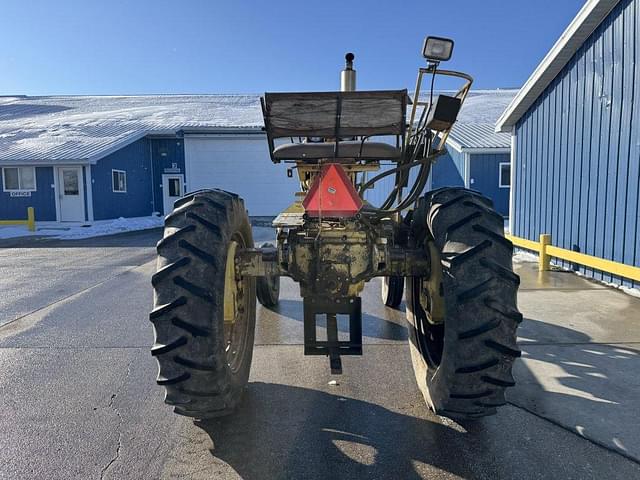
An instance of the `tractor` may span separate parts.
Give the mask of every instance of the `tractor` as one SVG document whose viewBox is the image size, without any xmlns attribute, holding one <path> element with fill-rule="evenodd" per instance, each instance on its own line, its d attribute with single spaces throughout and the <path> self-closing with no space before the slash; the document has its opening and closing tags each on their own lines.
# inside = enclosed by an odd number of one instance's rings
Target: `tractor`
<svg viewBox="0 0 640 480">
<path fill-rule="evenodd" d="M 514 385 L 511 366 L 520 353 L 516 344 L 516 329 L 522 318 L 515 301 L 520 278 L 512 271 L 512 244 L 504 235 L 504 220 L 493 208 L 492 201 L 474 190 L 455 187 L 426 191 L 432 165 L 446 152 L 445 143 L 474 80 L 468 74 L 439 68 L 441 63 L 450 59 L 455 43 L 446 38 L 426 37 L 422 52 L 427 64 L 419 69 L 413 99 L 406 90 L 357 91 L 353 54 L 347 54 L 339 92 L 267 93 L 260 99 L 271 162 L 288 164 L 287 176 L 297 175 L 301 187 L 291 206 L 275 218 L 276 244 L 254 245 L 248 213 L 239 195 L 218 189 L 194 191 L 175 202 L 174 210 L 165 217 L 164 235 L 157 245 L 157 272 L 153 275 L 154 307 L 150 315 L 156 338 L 151 352 L 159 364 L 157 383 L 166 389 L 165 401 L 176 413 L 200 419 L 231 414 L 238 405 L 248 382 L 254 339 L 257 299 L 265 308 L 277 308 L 281 275 L 298 282 L 303 303 L 304 355 L 327 355 L 332 374 L 342 373 L 342 355 L 363 355 L 361 293 L 366 282 L 380 276 L 382 302 L 392 309 L 405 303 L 410 354 L 417 384 L 428 406 L 437 414 L 455 419 L 472 419 L 493 414 L 505 401 L 505 389 Z M 383 179 L 394 180 L 378 206 L 367 200 L 370 189 Z M 435 93 L 434 81 L 445 77 L 459 88 Z M 348 335 L 338 335 L 339 319 L 348 325 Z M 319 319 L 326 327 L 326 339 L 316 334 Z M 425 78 L 431 83 L 428 91 L 422 88 Z"/>
</svg>

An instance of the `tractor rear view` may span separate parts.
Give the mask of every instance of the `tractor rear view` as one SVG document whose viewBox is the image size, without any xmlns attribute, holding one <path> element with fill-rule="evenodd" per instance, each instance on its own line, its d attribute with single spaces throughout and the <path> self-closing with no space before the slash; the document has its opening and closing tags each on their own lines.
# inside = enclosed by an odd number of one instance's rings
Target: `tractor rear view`
<svg viewBox="0 0 640 480">
<path fill-rule="evenodd" d="M 424 193 L 432 165 L 445 151 L 445 142 L 473 80 L 463 73 L 439 69 L 440 63 L 451 58 L 453 41 L 428 36 L 422 50 L 428 66 L 420 68 L 413 100 L 406 91 L 355 91 L 354 55 L 347 54 L 339 92 L 299 93 L 266 93 L 261 101 L 271 161 L 290 163 L 289 176 L 296 172 L 301 188 L 291 206 L 274 220 L 276 243 L 255 248 L 247 211 L 240 197 L 222 190 L 198 190 L 176 202 L 174 211 L 166 217 L 164 237 L 158 244 L 158 271 L 152 278 L 155 306 L 150 316 L 156 335 L 152 352 L 160 366 L 157 382 L 166 388 L 166 400 L 180 414 L 202 419 L 231 413 L 238 404 L 249 377 L 256 319 L 256 298 L 266 307 L 277 306 L 280 275 L 298 281 L 303 302 L 304 355 L 327 355 L 332 374 L 342 373 L 341 355 L 363 355 L 361 293 L 367 280 L 382 276 L 382 301 L 389 307 L 399 307 L 404 295 L 411 356 L 417 383 L 429 407 L 438 414 L 454 418 L 474 418 L 492 414 L 505 402 L 505 389 L 513 385 L 512 362 L 520 353 L 516 345 L 516 329 L 522 318 L 515 303 L 519 279 L 512 271 L 512 245 L 504 236 L 503 218 L 493 210 L 492 202 L 478 193 L 464 188 L 444 188 Z M 395 181 L 385 200 L 376 206 L 366 200 L 366 192 L 386 177 Z M 455 94 L 434 96 L 434 80 L 443 75 L 462 84 Z M 344 315 L 349 327 L 348 339 L 338 338 L 339 317 Z M 319 318 L 326 323 L 326 338 L 317 338 L 316 329 Z M 421 94 L 424 79 L 431 83 L 427 94 Z"/>
</svg>

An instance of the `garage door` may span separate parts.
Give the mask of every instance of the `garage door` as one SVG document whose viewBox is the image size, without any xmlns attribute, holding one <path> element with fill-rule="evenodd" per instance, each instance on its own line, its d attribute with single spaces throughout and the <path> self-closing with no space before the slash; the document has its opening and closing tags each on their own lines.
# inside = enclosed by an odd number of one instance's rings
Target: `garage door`
<svg viewBox="0 0 640 480">
<path fill-rule="evenodd" d="M 273 164 L 270 159 L 265 135 L 226 135 L 217 136 L 209 135 L 185 136 L 186 190 L 192 191 L 204 188 L 219 188 L 239 194 L 243 198 L 251 216 L 275 216 L 291 204 L 294 199 L 294 194 L 298 189 L 297 175 L 290 179 L 286 175 L 286 166 L 282 164 Z"/>
</svg>

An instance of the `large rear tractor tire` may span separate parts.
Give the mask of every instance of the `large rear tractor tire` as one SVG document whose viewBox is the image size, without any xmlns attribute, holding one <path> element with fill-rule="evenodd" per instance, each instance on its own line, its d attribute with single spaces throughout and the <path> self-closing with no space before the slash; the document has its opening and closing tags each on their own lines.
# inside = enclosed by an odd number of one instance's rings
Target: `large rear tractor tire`
<svg viewBox="0 0 640 480">
<path fill-rule="evenodd" d="M 431 258 L 431 272 L 423 277 L 407 278 L 406 299 L 411 355 L 417 382 L 426 401 L 434 413 L 456 419 L 468 419 L 494 414 L 497 407 L 505 404 L 505 389 L 514 385 L 511 366 L 520 353 L 516 343 L 516 329 L 522 319 L 516 300 L 519 278 L 512 270 L 512 243 L 504 237 L 503 218 L 493 210 L 492 202 L 478 193 L 461 188 L 444 188 L 429 193 L 421 199 L 412 219 L 409 243 L 428 250 Z"/>
<path fill-rule="evenodd" d="M 200 419 L 230 414 L 237 405 L 248 380 L 254 342 L 256 298 L 254 278 L 238 276 L 235 270 L 235 254 L 240 249 L 253 246 L 251 226 L 242 200 L 236 195 L 218 190 L 203 190 L 191 194 L 176 202 L 174 211 L 165 217 L 164 237 L 158 244 L 158 269 L 152 278 L 154 293 L 154 308 L 149 317 L 154 326 L 155 340 L 152 352 L 159 364 L 157 383 L 166 389 L 165 403 L 173 406 L 176 413 Z"/>
</svg>

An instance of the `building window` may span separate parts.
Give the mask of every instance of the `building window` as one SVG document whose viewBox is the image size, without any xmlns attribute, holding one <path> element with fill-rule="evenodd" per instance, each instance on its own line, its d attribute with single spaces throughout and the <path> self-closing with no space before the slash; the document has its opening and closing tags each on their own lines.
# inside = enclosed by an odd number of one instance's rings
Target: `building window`
<svg viewBox="0 0 640 480">
<path fill-rule="evenodd" d="M 126 172 L 121 170 L 112 170 L 112 188 L 113 192 L 122 193 L 126 193 L 127 189 L 126 186 Z"/>
<path fill-rule="evenodd" d="M 3 187 L 4 191 L 36 191 L 36 186 L 35 167 L 3 167 Z"/>
<path fill-rule="evenodd" d="M 499 188 L 510 188 L 511 167 L 510 163 L 506 162 L 501 162 L 499 165 Z"/>
<path fill-rule="evenodd" d="M 79 172 L 77 168 L 67 169 L 62 168 L 63 182 L 63 189 L 64 195 L 71 195 L 75 196 L 79 195 Z"/>
<path fill-rule="evenodd" d="M 172 197 L 178 197 L 182 196 L 180 185 L 181 181 L 181 179 L 177 178 L 170 178 L 168 180 L 169 192 L 169 196 Z"/>
</svg>

